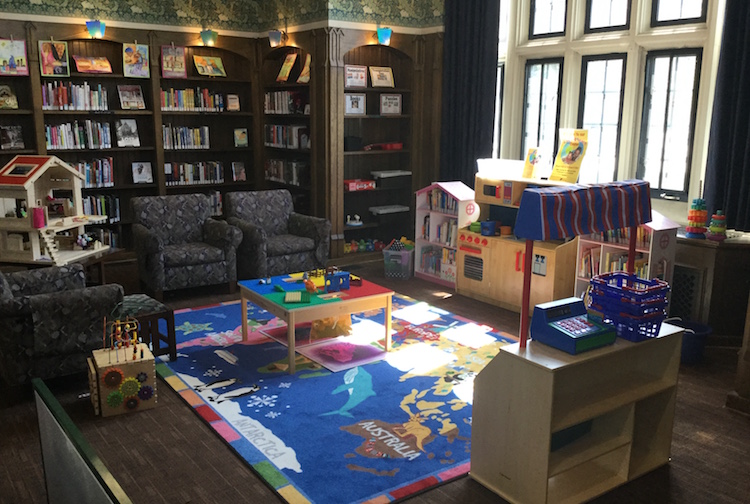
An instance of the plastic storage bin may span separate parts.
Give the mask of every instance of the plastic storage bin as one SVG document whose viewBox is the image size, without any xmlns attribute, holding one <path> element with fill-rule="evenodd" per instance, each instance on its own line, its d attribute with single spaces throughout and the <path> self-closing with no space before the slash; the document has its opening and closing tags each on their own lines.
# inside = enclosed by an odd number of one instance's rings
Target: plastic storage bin
<svg viewBox="0 0 750 504">
<path fill-rule="evenodd" d="M 412 277 L 413 263 L 413 257 L 414 251 L 413 250 L 383 250 L 384 257 L 385 273 L 385 278 L 406 279 Z"/>
<path fill-rule="evenodd" d="M 603 321 L 613 324 L 619 337 L 636 342 L 657 336 L 662 322 L 666 318 L 667 296 L 670 288 L 666 282 L 657 279 L 649 280 L 642 279 L 624 272 L 613 272 L 595 276 L 590 281 L 591 286 L 589 310 L 591 314 L 600 316 Z"/>
</svg>

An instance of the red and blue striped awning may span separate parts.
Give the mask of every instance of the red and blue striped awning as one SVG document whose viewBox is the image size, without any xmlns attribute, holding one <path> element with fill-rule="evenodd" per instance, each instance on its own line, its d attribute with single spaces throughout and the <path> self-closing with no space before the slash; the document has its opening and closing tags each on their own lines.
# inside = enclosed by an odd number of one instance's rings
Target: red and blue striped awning
<svg viewBox="0 0 750 504">
<path fill-rule="evenodd" d="M 626 228 L 646 223 L 651 221 L 651 204 L 649 183 L 641 180 L 628 180 L 595 185 L 575 185 L 533 188 L 527 188 L 522 194 L 514 231 L 516 236 L 533 240 L 544 240 L 559 239 L 615 229 Z"/>
</svg>

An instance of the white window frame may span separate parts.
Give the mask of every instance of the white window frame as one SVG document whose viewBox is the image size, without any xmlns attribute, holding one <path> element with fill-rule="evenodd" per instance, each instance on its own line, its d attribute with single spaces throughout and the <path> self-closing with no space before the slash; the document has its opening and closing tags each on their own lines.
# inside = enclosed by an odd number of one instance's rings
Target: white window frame
<svg viewBox="0 0 750 504">
<path fill-rule="evenodd" d="M 575 128 L 578 117 L 582 56 L 615 53 L 627 53 L 627 58 L 617 175 L 617 181 L 636 178 L 645 74 L 646 55 L 648 51 L 684 47 L 702 47 L 703 51 L 690 174 L 687 201 L 700 197 L 704 178 L 713 99 L 718 62 L 725 0 L 708 0 L 706 21 L 693 24 L 651 27 L 652 0 L 632 0 L 630 25 L 627 30 L 599 33 L 585 33 L 586 0 L 568 0 L 565 36 L 528 40 L 531 0 L 501 0 L 509 3 L 508 45 L 505 57 L 505 76 L 499 158 L 518 159 L 522 143 L 522 129 L 526 60 L 564 57 L 559 124 L 561 128 Z M 652 203 L 654 208 L 677 222 L 686 222 L 688 203 L 654 199 Z"/>
</svg>

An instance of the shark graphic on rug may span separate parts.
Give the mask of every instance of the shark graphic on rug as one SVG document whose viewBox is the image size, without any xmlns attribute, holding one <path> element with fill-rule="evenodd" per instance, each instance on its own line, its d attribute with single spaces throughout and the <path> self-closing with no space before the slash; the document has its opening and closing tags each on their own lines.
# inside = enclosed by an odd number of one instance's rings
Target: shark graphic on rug
<svg viewBox="0 0 750 504">
<path fill-rule="evenodd" d="M 330 394 L 338 394 L 348 390 L 349 397 L 346 403 L 340 408 L 320 415 L 320 416 L 339 415 L 354 418 L 349 411 L 354 408 L 368 398 L 376 395 L 372 386 L 372 376 L 362 367 L 356 367 L 347 371 L 344 376 L 344 383 L 333 390 Z"/>
</svg>

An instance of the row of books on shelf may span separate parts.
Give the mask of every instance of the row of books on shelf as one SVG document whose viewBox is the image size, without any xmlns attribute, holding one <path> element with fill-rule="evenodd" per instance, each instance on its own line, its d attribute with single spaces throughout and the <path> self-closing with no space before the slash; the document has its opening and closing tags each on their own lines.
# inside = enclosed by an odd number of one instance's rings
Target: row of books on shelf
<svg viewBox="0 0 750 504">
<path fill-rule="evenodd" d="M 265 163 L 265 179 L 271 181 L 283 183 L 296 186 L 303 186 L 308 185 L 310 180 L 309 165 L 305 162 L 276 159 L 268 159 Z"/>
<path fill-rule="evenodd" d="M 210 149 L 209 126 L 190 127 L 184 126 L 174 126 L 170 123 L 162 126 L 163 145 L 165 150 L 198 149 Z"/>
<path fill-rule="evenodd" d="M 107 223 L 118 223 L 121 219 L 121 215 L 120 198 L 116 196 L 99 194 L 100 195 L 88 195 L 82 197 L 82 205 L 84 214 L 91 215 L 107 215 Z"/>
<path fill-rule="evenodd" d="M 160 94 L 162 111 L 200 111 L 207 112 L 240 111 L 239 96 L 235 94 L 229 94 L 225 96 L 223 93 L 213 92 L 206 88 L 196 87 L 197 88 L 177 89 L 172 88 L 166 89 L 162 89 Z"/>
<path fill-rule="evenodd" d="M 631 233 L 630 228 L 621 228 L 592 234 L 587 236 L 586 239 L 610 243 L 625 244 L 629 244 Z M 651 230 L 642 226 L 636 228 L 636 247 L 648 248 L 651 240 Z"/>
<path fill-rule="evenodd" d="M 458 215 L 458 201 L 450 195 L 436 188 L 427 193 L 427 202 L 429 210 L 435 210 L 454 215 Z"/>
<path fill-rule="evenodd" d="M 41 88 L 42 96 L 42 110 L 69 110 L 92 111 L 103 111 L 109 109 L 107 89 L 100 84 L 95 85 L 91 85 L 86 81 L 81 84 L 74 84 L 70 82 L 55 81 L 44 83 Z"/>
<path fill-rule="evenodd" d="M 224 171 L 223 164 L 219 161 L 201 161 L 190 163 L 165 163 L 164 167 L 165 181 L 167 186 L 186 185 L 213 184 L 224 182 Z"/>
<path fill-rule="evenodd" d="M 430 215 L 424 217 L 422 232 L 422 238 L 429 241 L 455 247 L 457 242 L 458 228 L 458 224 L 456 219 L 448 219 L 434 226 L 435 237 L 432 234 L 431 220 Z"/>
<path fill-rule="evenodd" d="M 307 94 L 299 91 L 276 91 L 265 93 L 264 102 L 264 113 L 269 114 L 310 114 L 310 109 Z"/>
<path fill-rule="evenodd" d="M 581 278 L 590 278 L 597 274 L 607 273 L 617 271 L 627 271 L 628 253 L 622 252 L 605 252 L 603 258 L 601 248 L 595 247 L 586 249 L 582 251 L 578 275 Z M 637 276 L 641 278 L 648 278 L 649 274 L 649 258 L 642 253 L 637 253 L 634 262 L 634 271 Z"/>
<path fill-rule="evenodd" d="M 86 120 L 81 122 L 77 121 L 55 125 L 45 125 L 45 130 L 46 146 L 47 150 L 76 149 L 103 149 L 112 148 L 112 137 L 110 124 L 106 122 L 102 122 Z"/>
<path fill-rule="evenodd" d="M 433 247 L 429 246 L 421 249 L 418 265 L 418 271 L 436 276 L 452 282 L 456 282 L 456 272 L 457 268 L 456 257 L 456 251 L 442 247 Z"/>
<path fill-rule="evenodd" d="M 310 148 L 310 139 L 308 127 L 303 125 L 272 125 L 268 124 L 264 126 L 264 142 L 266 146 L 291 149 L 300 149 L 302 150 Z"/>
<path fill-rule="evenodd" d="M 79 161 L 75 166 L 80 174 L 85 177 L 83 185 L 84 188 L 89 188 L 114 187 L 113 157 L 105 157 L 91 160 L 93 161 Z"/>
</svg>

